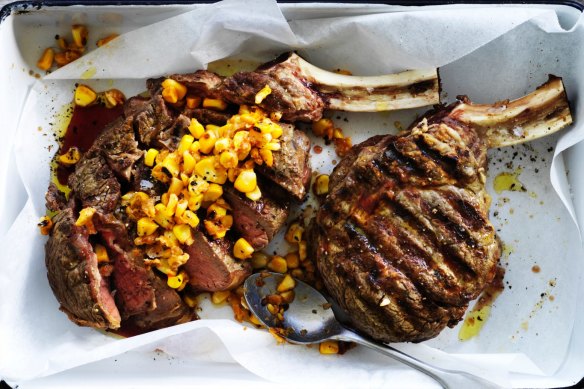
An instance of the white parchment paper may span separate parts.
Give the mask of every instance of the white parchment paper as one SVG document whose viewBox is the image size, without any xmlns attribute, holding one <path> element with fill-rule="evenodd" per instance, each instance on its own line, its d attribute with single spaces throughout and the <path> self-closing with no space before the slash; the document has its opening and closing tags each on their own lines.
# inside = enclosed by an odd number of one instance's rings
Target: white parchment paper
<svg viewBox="0 0 584 389">
<path fill-rule="evenodd" d="M 12 351 L 0 354 L 0 374 L 8 379 L 21 380 L 51 374 L 148 344 L 184 358 L 213 358 L 213 351 L 201 346 L 211 330 L 237 362 L 261 377 L 278 382 L 299 382 L 347 387 L 362 381 L 370 387 L 380 387 L 385 382 L 410 382 L 412 387 L 432 386 L 432 380 L 361 347 L 342 356 L 322 357 L 316 349 L 289 345 L 277 346 L 270 334 L 234 323 L 230 311 L 203 303 L 202 320 L 127 339 L 119 339 L 94 330 L 75 326 L 61 313 L 45 278 L 43 238 L 38 235 L 36 223 L 44 211 L 44 195 L 49 179 L 49 162 L 55 150 L 51 129 L 56 113 L 70 101 L 74 82 L 92 73 L 94 80 L 83 80 L 98 89 L 117 87 L 129 96 L 144 90 L 144 78 L 168 73 L 192 71 L 227 56 L 265 62 L 283 51 L 297 50 L 310 61 L 324 68 L 344 68 L 363 75 L 394 72 L 406 69 L 439 66 L 445 101 L 452 101 L 456 95 L 467 94 L 474 102 L 491 102 L 523 95 L 545 81 L 549 72 L 564 77 L 576 122 L 568 132 L 512 148 L 490 151 L 488 191 L 493 194 L 492 219 L 505 246 L 506 290 L 496 301 L 489 319 L 478 337 L 464 343 L 457 340 L 458 328 L 446 330 L 437 338 L 419 345 L 405 344 L 395 346 L 433 364 L 467 370 L 507 386 L 510 374 L 550 375 L 557 370 L 566 356 L 573 327 L 582 270 L 582 251 L 570 189 L 570 184 L 560 152 L 584 138 L 584 128 L 576 119 L 581 115 L 584 84 L 576 66 L 584 28 L 581 21 L 567 31 L 559 25 L 555 12 L 549 9 L 514 7 L 447 7 L 412 9 L 392 9 L 341 17 L 308 13 L 291 13 L 296 17 L 288 21 L 275 2 L 267 0 L 240 1 L 226 0 L 132 31 L 36 83 L 24 108 L 15 149 L 19 172 L 30 199 L 2 241 L 0 276 L 0 348 Z M 393 113 L 356 114 L 332 113 L 334 119 L 356 144 L 372 135 L 396 131 L 396 121 L 405 126 L 424 109 Z M 502 171 L 514 172 L 529 191 L 494 193 L 492 179 Z M 320 172 L 330 172 L 335 154 L 328 148 L 321 155 L 313 155 L 313 167 Z M 540 273 L 531 272 L 534 264 L 540 267 Z"/>
</svg>

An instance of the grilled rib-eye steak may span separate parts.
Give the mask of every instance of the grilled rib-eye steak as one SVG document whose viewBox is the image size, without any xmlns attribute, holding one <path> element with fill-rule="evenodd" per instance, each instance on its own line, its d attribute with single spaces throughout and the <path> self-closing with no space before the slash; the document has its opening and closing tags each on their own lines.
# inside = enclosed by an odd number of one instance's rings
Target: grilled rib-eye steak
<svg viewBox="0 0 584 389">
<path fill-rule="evenodd" d="M 330 175 L 329 192 L 311 224 L 309 234 L 310 248 L 326 287 L 331 295 L 348 314 L 354 327 L 375 339 L 385 342 L 421 341 L 434 337 L 446 326 L 454 326 L 462 317 L 470 301 L 478 296 L 495 275 L 501 252 L 500 245 L 493 226 L 488 219 L 489 197 L 485 190 L 487 166 L 487 146 L 505 144 L 520 141 L 514 131 L 505 137 L 505 129 L 527 128 L 542 132 L 557 130 L 572 122 L 561 80 L 552 77 L 549 82 L 530 95 L 513 102 L 499 103 L 498 107 L 473 105 L 465 99 L 446 108 L 440 107 L 428 113 L 404 134 L 374 137 L 354 147 Z M 524 133 L 524 139 L 531 139 L 530 133 Z"/>
</svg>

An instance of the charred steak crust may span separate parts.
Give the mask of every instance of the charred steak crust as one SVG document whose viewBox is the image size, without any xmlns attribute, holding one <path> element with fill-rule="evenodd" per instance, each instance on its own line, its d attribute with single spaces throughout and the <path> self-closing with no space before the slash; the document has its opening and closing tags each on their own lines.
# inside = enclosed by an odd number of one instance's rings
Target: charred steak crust
<svg viewBox="0 0 584 389">
<path fill-rule="evenodd" d="M 354 320 L 353 326 L 378 340 L 386 342 L 421 341 L 434 337 L 446 326 L 454 326 L 462 317 L 470 300 L 475 299 L 493 278 L 500 255 L 499 243 L 494 228 L 488 219 L 488 197 L 484 189 L 486 169 L 486 146 L 474 130 L 447 117 L 444 111 L 438 110 L 416 124 L 408 135 L 375 137 L 357 146 L 335 169 L 330 177 L 329 192 L 309 229 L 310 249 L 327 289 Z"/>
</svg>

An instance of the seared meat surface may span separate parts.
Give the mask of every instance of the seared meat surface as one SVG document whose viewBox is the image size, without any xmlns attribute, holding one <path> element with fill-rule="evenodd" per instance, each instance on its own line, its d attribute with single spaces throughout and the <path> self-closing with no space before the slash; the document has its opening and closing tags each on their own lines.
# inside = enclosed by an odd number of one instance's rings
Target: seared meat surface
<svg viewBox="0 0 584 389">
<path fill-rule="evenodd" d="M 309 235 L 311 250 L 328 291 L 354 319 L 352 324 L 358 329 L 378 340 L 386 342 L 421 341 L 434 337 L 446 326 L 453 326 L 461 319 L 470 300 L 474 299 L 493 278 L 500 255 L 499 243 L 494 228 L 488 219 L 488 196 L 484 189 L 486 174 L 486 145 L 473 129 L 449 117 L 449 109 L 439 109 L 415 124 L 409 133 L 401 136 L 378 136 L 356 146 L 335 169 L 330 177 L 329 193 L 312 223 Z"/>
</svg>

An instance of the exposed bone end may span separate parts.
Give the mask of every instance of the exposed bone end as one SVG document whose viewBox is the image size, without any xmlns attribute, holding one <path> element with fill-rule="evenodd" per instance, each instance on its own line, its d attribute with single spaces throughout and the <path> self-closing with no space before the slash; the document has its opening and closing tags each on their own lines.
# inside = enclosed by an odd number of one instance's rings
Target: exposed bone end
<svg viewBox="0 0 584 389">
<path fill-rule="evenodd" d="M 459 121 L 473 126 L 487 141 L 488 147 L 499 147 L 512 145 L 529 141 L 557 132 L 572 123 L 572 118 L 567 97 L 561 78 L 551 75 L 548 81 L 529 94 L 516 100 L 499 102 L 491 105 L 481 104 L 473 104 L 465 97 L 461 97 L 462 103 L 455 107 L 449 115 Z"/>
<path fill-rule="evenodd" d="M 373 112 L 412 108 L 430 105 L 438 104 L 440 88 L 437 69 L 419 70 L 412 70 L 390 75 L 374 76 L 352 76 L 340 74 L 324 70 L 309 63 L 293 52 L 257 69 L 274 73 L 280 68 L 294 68 L 296 77 L 302 78 L 309 87 L 318 92 L 325 102 L 327 108 L 336 110 L 360 112 Z"/>
</svg>

